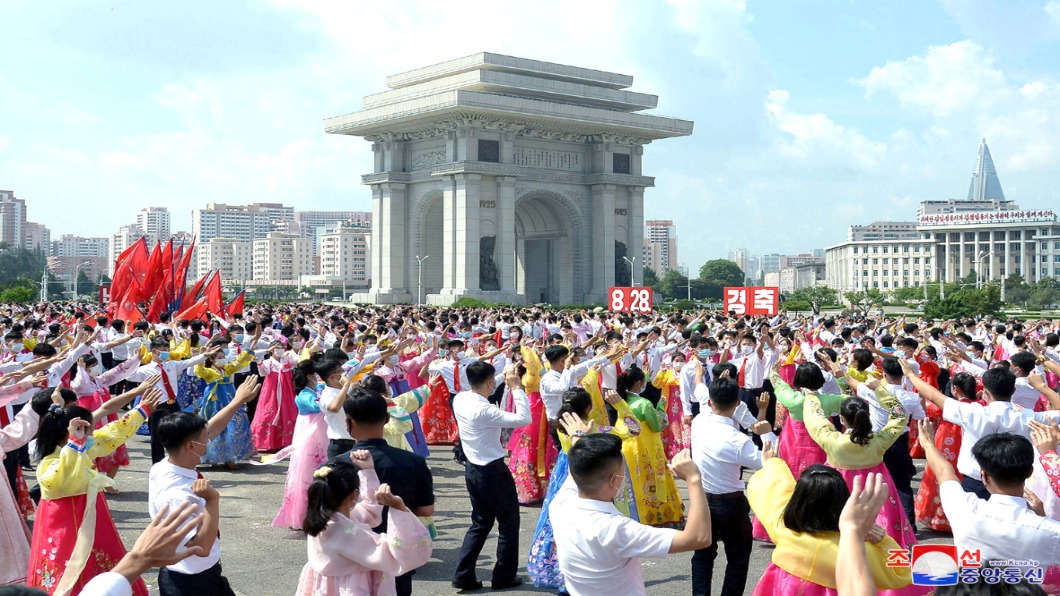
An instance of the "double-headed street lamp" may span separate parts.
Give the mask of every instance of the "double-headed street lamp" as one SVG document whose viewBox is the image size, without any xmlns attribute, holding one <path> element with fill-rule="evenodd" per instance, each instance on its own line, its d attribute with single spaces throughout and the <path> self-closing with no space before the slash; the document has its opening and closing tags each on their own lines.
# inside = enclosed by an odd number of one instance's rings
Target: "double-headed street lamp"
<svg viewBox="0 0 1060 596">
<path fill-rule="evenodd" d="M 429 255 L 426 255 L 421 258 L 418 254 L 415 258 L 416 258 L 418 262 L 418 278 L 417 301 L 417 305 L 422 305 L 422 262 L 429 258 Z"/>
<path fill-rule="evenodd" d="M 71 282 L 71 299 L 76 300 L 77 295 L 76 291 L 76 287 L 78 275 L 80 268 L 87 265 L 92 265 L 93 262 L 86 261 L 76 266 Z"/>
<path fill-rule="evenodd" d="M 630 258 L 623 256 L 622 258 L 630 265 L 631 284 L 634 288 L 637 286 L 635 278 L 635 272 L 634 265 L 636 258 L 634 256 L 632 260 Z"/>
</svg>

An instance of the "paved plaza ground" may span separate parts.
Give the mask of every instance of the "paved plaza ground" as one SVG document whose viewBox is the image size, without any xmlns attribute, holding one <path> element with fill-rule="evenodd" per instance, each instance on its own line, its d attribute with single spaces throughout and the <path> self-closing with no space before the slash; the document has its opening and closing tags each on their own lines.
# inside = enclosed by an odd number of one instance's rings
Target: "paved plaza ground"
<svg viewBox="0 0 1060 596">
<path fill-rule="evenodd" d="M 222 566 L 235 591 L 246 596 L 288 596 L 294 593 L 300 572 L 306 560 L 305 538 L 300 532 L 273 528 L 270 523 L 280 504 L 287 468 L 285 463 L 265 466 L 245 466 L 239 471 L 205 467 L 200 469 L 221 493 Z M 436 498 L 436 522 L 440 533 L 430 562 L 416 572 L 413 593 L 433 596 L 457 594 L 450 584 L 460 544 L 469 523 L 470 507 L 464 484 L 462 467 L 451 459 L 451 446 L 433 447 L 429 461 L 434 477 Z M 128 443 L 132 465 L 122 470 L 118 477 L 121 494 L 110 498 L 112 513 L 126 545 L 130 547 L 147 522 L 147 482 L 150 458 L 147 438 L 136 437 Z M 643 567 L 648 594 L 690 594 L 690 554 L 679 554 L 660 560 L 644 560 Z M 768 545 L 756 542 L 752 555 L 747 590 L 748 595 L 768 564 L 772 550 Z M 520 551 L 527 553 L 541 508 L 522 508 Z M 489 580 L 496 546 L 495 531 L 479 561 L 479 578 L 487 586 L 480 594 L 490 593 Z M 714 594 L 719 593 L 724 563 L 724 554 L 720 552 L 715 572 Z M 949 542 L 949 536 L 921 531 L 921 537 L 927 542 Z M 528 585 L 522 589 L 503 592 L 512 595 L 548 593 Z M 156 571 L 145 576 L 152 593 L 157 593 L 155 586 Z M 520 573 L 526 579 L 524 555 Z"/>
</svg>

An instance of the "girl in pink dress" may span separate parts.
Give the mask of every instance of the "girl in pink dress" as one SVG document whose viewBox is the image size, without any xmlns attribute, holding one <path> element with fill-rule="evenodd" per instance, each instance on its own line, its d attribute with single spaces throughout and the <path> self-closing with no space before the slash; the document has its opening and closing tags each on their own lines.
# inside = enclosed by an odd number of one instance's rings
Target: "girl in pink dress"
<svg viewBox="0 0 1060 596">
<path fill-rule="evenodd" d="M 400 497 L 393 495 L 387 485 L 379 486 L 370 453 L 364 450 L 351 452 L 348 460 L 343 457 L 315 471 L 308 492 L 309 506 L 302 526 L 308 537 L 308 561 L 302 570 L 296 594 L 300 596 L 367 596 L 390 595 L 395 593 L 394 577 L 411 571 L 423 565 L 429 560 L 432 550 L 428 531 L 414 514 L 409 511 Z M 372 529 L 381 523 L 383 506 L 389 507 L 386 534 L 377 534 Z"/>
<path fill-rule="evenodd" d="M 293 369 L 298 362 L 299 356 L 295 351 L 285 350 L 281 342 L 275 342 L 269 346 L 268 356 L 258 366 L 259 373 L 264 379 L 251 429 L 255 448 L 259 451 L 275 451 L 291 445 L 298 415 L 293 384 Z"/>
<path fill-rule="evenodd" d="M 272 462 L 291 452 L 283 500 L 279 511 L 272 522 L 272 526 L 300 529 L 304 521 L 307 505 L 307 490 L 312 481 L 312 474 L 327 458 L 327 426 L 320 408 L 318 385 L 320 379 L 341 370 L 341 365 L 333 361 L 322 370 L 311 359 L 298 363 L 293 372 L 293 389 L 298 392 L 295 401 L 299 412 L 290 448 L 282 450 Z"/>
</svg>

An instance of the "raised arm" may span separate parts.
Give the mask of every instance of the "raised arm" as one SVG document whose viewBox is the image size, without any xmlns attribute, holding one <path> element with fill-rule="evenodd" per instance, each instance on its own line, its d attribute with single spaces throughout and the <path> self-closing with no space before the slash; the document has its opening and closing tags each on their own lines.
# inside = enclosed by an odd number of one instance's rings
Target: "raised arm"
<svg viewBox="0 0 1060 596">
<path fill-rule="evenodd" d="M 918 420 L 919 442 L 924 450 L 928 466 L 935 475 L 939 485 L 948 481 L 960 481 L 953 467 L 938 448 L 935 441 L 935 426 L 927 419 Z"/>
<path fill-rule="evenodd" d="M 945 404 L 947 399 L 945 395 L 925 381 L 920 378 L 913 370 L 909 364 L 905 359 L 899 359 L 899 362 L 905 375 L 912 383 L 921 397 L 929 401 L 941 409 Z"/>
</svg>

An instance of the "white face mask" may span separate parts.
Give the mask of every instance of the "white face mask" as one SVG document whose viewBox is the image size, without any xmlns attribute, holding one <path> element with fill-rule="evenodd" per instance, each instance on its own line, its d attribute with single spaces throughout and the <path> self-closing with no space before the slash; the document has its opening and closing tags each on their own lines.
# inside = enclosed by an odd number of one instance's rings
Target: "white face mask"
<svg viewBox="0 0 1060 596">
<path fill-rule="evenodd" d="M 745 356 L 749 355 L 754 351 L 754 347 L 752 346 L 743 346 L 741 349 L 741 354 L 745 355 Z"/>
<path fill-rule="evenodd" d="M 103 371 L 100 365 L 97 364 L 92 366 L 88 370 L 89 374 L 94 377 L 101 375 Z"/>
</svg>

